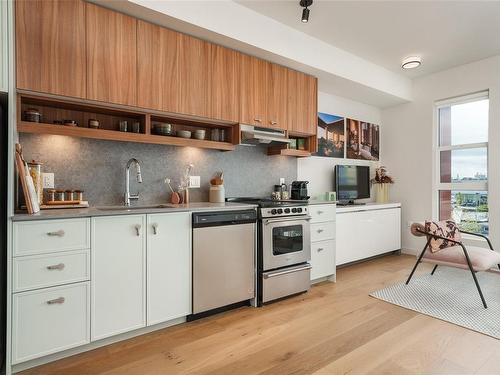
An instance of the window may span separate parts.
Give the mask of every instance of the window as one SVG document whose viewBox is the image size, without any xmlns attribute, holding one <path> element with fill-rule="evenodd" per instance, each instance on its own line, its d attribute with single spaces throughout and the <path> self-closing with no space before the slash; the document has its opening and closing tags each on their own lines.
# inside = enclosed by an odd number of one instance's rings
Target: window
<svg viewBox="0 0 500 375">
<path fill-rule="evenodd" d="M 437 128 L 437 145 L 435 149 L 435 159 L 437 164 L 435 190 L 435 215 L 441 220 L 454 219 L 462 230 L 478 233 L 489 234 L 488 205 L 488 120 L 489 104 L 488 93 L 479 93 L 456 99 L 436 103 Z"/>
</svg>

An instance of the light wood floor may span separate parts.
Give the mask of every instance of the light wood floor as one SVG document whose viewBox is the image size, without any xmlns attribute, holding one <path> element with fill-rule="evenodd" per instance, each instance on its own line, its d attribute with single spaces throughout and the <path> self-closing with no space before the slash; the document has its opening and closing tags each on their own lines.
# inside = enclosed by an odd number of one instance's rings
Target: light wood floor
<svg viewBox="0 0 500 375">
<path fill-rule="evenodd" d="M 390 256 L 339 270 L 337 284 L 326 282 L 313 287 L 310 292 L 259 309 L 245 308 L 197 321 L 177 326 L 85 353 L 24 372 L 23 375 L 69 374 L 73 375 L 88 374 L 96 375 L 225 374 L 233 375 L 256 374 L 309 374 L 322 375 L 345 374 L 454 374 L 500 374 L 500 341 L 369 297 L 369 292 L 405 279 L 416 258 L 408 256 Z M 428 266 L 422 265 L 419 273 L 431 271 Z"/>
</svg>

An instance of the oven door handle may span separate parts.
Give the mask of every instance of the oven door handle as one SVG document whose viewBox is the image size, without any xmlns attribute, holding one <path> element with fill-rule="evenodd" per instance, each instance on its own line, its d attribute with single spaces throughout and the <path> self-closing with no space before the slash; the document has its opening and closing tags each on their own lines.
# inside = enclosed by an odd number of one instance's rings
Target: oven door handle
<svg viewBox="0 0 500 375">
<path fill-rule="evenodd" d="M 297 272 L 311 269 L 313 267 L 312 266 L 308 264 L 301 267 L 282 271 L 280 272 L 265 274 L 263 275 L 265 279 L 281 276 L 283 275 Z"/>
<path fill-rule="evenodd" d="M 268 219 L 264 220 L 264 224 L 267 225 L 278 222 L 297 221 L 310 221 L 311 219 L 310 215 L 305 217 L 289 217 L 272 219 Z"/>
</svg>

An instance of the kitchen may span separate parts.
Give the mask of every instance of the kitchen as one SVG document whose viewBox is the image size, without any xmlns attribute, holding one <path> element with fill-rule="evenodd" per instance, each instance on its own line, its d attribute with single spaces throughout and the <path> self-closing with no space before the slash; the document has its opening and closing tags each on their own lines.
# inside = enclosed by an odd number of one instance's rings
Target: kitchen
<svg viewBox="0 0 500 375">
<path fill-rule="evenodd" d="M 13 177 L 11 231 L 6 258 L 7 270 L 7 373 L 43 371 L 43 367 L 98 348 L 127 343 L 132 338 L 146 339 L 151 334 L 204 324 L 228 311 L 239 315 L 242 310 L 254 314 L 293 299 L 307 299 L 313 283 L 334 284 L 337 274 L 337 247 L 350 243 L 358 225 L 341 221 L 342 232 L 337 234 L 337 217 L 349 217 L 353 207 L 337 208 L 333 180 L 334 164 L 328 165 L 329 186 L 319 192 L 316 178 L 303 178 L 298 160 L 317 153 L 318 79 L 314 75 L 173 29 L 114 7 L 113 2 L 16 0 L 10 10 L 14 21 L 12 47 L 15 52 L 12 116 L 16 128 L 10 140 L 16 173 Z M 345 264 L 378 255 L 400 251 L 400 204 L 366 205 L 367 215 L 373 215 L 380 224 L 377 232 L 391 234 L 382 246 L 364 245 L 359 255 L 341 258 Z M 368 173 L 373 173 L 378 163 L 369 163 Z M 370 189 L 369 179 L 364 179 L 365 190 Z"/>
</svg>

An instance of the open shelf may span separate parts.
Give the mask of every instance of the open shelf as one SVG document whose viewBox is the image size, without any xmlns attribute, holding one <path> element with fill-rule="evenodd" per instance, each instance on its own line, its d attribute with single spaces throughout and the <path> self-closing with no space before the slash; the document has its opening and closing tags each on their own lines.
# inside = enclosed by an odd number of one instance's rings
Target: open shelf
<svg viewBox="0 0 500 375">
<path fill-rule="evenodd" d="M 23 133 L 48 134 L 106 140 L 195 147 L 228 151 L 234 150 L 237 139 L 238 127 L 234 124 L 218 123 L 213 120 L 187 117 L 161 113 L 156 111 L 144 111 L 134 108 L 115 108 L 108 106 L 103 106 L 98 103 L 91 103 L 25 94 L 18 94 L 18 116 L 17 131 Z M 206 131 L 205 139 L 183 138 L 175 136 L 161 135 L 154 134 L 151 123 L 158 122 L 170 123 L 175 130 L 192 130 L 202 129 Z M 25 121 L 24 112 L 29 108 L 36 108 L 42 115 L 42 122 L 33 122 Z M 119 121 L 127 121 L 130 130 L 132 122 L 140 122 L 140 133 L 119 131 Z M 65 126 L 54 122 L 68 119 L 76 121 L 79 126 Z M 99 121 L 99 129 L 88 128 L 88 119 L 95 119 Z M 212 131 L 225 134 L 212 141 Z"/>
<path fill-rule="evenodd" d="M 306 150 L 301 150 L 284 148 L 280 149 L 273 148 L 269 148 L 267 154 L 270 155 L 280 155 L 284 156 L 303 157 L 307 157 L 311 156 L 311 152 L 310 152 Z"/>
</svg>

